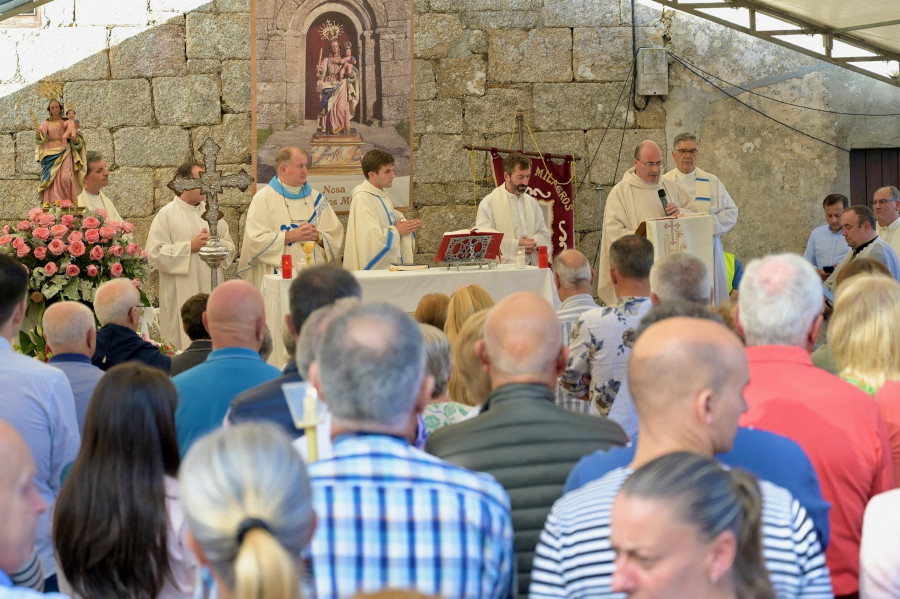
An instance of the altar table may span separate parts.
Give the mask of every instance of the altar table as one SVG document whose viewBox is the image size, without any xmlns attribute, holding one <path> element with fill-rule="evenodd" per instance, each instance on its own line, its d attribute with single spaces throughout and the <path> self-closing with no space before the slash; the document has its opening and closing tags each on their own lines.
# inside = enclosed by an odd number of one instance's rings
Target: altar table
<svg viewBox="0 0 900 599">
<path fill-rule="evenodd" d="M 400 272 L 382 271 L 356 271 L 352 273 L 361 284 L 363 301 L 367 303 L 384 302 L 394 305 L 412 315 L 422 296 L 431 293 L 442 293 L 449 295 L 460 287 L 471 284 L 477 284 L 485 288 L 496 302 L 516 291 L 532 291 L 543 297 L 556 309 L 559 305 L 559 299 L 553 282 L 552 271 L 531 266 L 519 270 L 513 265 L 499 265 L 491 269 L 468 267 L 459 270 L 435 267 L 425 270 Z M 281 369 L 288 359 L 282 340 L 284 317 L 289 311 L 288 295 L 291 279 L 283 279 L 278 275 L 267 275 L 264 279 L 262 291 L 265 303 L 266 321 L 273 338 L 273 350 L 267 362 Z"/>
</svg>

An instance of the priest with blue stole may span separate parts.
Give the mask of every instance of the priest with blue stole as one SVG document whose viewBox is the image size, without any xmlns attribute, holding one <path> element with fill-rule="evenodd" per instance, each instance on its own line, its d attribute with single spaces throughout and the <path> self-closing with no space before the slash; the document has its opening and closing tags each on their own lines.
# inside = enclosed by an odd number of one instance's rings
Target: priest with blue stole
<svg viewBox="0 0 900 599">
<path fill-rule="evenodd" d="M 274 156 L 277 175 L 263 188 L 255 194 L 248 209 L 238 273 L 240 277 L 261 289 L 264 276 L 281 268 L 283 255 L 291 254 L 295 267 L 306 262 L 306 254 L 302 248 L 303 242 L 314 242 L 313 264 L 339 264 L 344 234 L 343 226 L 325 196 L 311 188 L 307 182 L 309 154 L 298 147 L 284 147 Z"/>
</svg>

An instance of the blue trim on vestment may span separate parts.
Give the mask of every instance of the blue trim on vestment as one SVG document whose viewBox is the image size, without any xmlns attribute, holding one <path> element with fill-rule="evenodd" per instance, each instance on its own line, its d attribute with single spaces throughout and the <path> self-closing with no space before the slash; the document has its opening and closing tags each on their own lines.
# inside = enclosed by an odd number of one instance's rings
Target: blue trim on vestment
<svg viewBox="0 0 900 599">
<path fill-rule="evenodd" d="M 370 270 L 383 258 L 393 245 L 393 237 L 394 233 L 393 230 L 389 230 L 385 247 L 365 266 L 364 270 Z M 370 194 L 377 198 L 378 198 L 388 218 L 389 226 L 394 226 L 396 222 L 394 215 L 387 209 L 381 197 L 375 194 Z"/>
<path fill-rule="evenodd" d="M 295 193 L 288 191 L 280 181 L 277 176 L 277 175 L 270 180 L 269 185 L 272 188 L 287 199 L 301 199 L 305 198 L 311 194 L 312 190 L 308 183 L 305 183 L 301 188 L 299 193 Z"/>
</svg>

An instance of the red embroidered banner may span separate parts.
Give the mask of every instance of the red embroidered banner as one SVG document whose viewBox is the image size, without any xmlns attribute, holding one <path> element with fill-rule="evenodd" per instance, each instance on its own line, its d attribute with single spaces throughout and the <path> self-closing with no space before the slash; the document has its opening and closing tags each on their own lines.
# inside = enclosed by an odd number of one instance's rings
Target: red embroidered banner
<svg viewBox="0 0 900 599">
<path fill-rule="evenodd" d="M 552 234 L 552 256 L 568 249 L 575 249 L 574 226 L 574 200 L 572 190 L 572 160 L 569 156 L 560 165 L 547 158 L 533 157 L 530 177 L 527 192 L 537 200 L 542 209 Z M 504 183 L 503 158 L 496 150 L 491 153 L 495 181 L 500 185 Z"/>
</svg>

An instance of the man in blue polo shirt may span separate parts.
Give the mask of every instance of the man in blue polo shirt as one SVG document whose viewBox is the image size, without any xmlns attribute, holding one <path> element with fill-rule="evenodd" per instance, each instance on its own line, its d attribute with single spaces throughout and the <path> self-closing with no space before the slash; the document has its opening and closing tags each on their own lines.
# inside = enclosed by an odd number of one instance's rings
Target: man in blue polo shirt
<svg viewBox="0 0 900 599">
<path fill-rule="evenodd" d="M 279 376 L 280 371 L 262 360 L 258 352 L 265 335 L 265 315 L 262 294 L 252 285 L 238 279 L 221 284 L 210 294 L 202 320 L 210 335 L 213 350 L 204 362 L 172 378 L 180 399 L 175 417 L 177 433 L 181 455 L 185 455 L 194 441 L 209 431 L 221 426 L 232 398 L 239 393 Z"/>
</svg>

